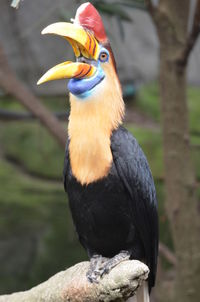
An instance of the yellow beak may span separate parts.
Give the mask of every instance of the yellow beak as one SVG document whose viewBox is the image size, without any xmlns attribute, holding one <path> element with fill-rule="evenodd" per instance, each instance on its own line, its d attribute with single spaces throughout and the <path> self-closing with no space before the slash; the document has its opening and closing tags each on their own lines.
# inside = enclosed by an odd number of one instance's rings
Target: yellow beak
<svg viewBox="0 0 200 302">
<path fill-rule="evenodd" d="M 82 27 L 78 25 L 69 23 L 62 22 L 58 22 L 48 26 L 42 31 L 42 34 L 52 34 L 59 35 L 65 38 L 71 44 L 76 57 L 83 56 L 89 59 L 97 60 L 99 53 L 99 45 L 93 34 L 87 31 Z M 75 63 L 68 61 L 57 65 L 46 72 L 40 79 L 37 83 L 38 85 L 48 81 L 67 78 L 85 78 L 90 77 L 96 73 L 96 67 L 92 65 L 80 62 Z"/>
</svg>

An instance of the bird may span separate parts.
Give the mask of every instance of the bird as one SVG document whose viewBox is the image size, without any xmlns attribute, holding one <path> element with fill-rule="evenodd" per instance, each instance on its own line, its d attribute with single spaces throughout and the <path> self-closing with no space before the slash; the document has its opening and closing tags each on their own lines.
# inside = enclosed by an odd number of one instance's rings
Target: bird
<svg viewBox="0 0 200 302">
<path fill-rule="evenodd" d="M 157 266 L 158 244 L 158 218 L 156 192 L 153 177 L 146 157 L 134 136 L 122 126 L 125 108 L 114 55 L 101 17 L 97 10 L 89 1 L 78 7 L 75 17 L 71 22 L 59 22 L 49 25 L 43 30 L 41 34 L 54 34 L 65 38 L 71 44 L 77 61 L 67 61 L 53 67 L 40 78 L 38 84 L 53 80 L 64 79 L 69 79 L 68 86 L 70 102 L 70 110 L 63 176 L 65 189 L 68 195 L 70 208 L 73 220 L 79 240 L 88 253 L 90 264 L 87 274 L 88 280 L 93 283 L 97 282 L 115 266 L 122 261 L 129 259 L 136 259 L 146 263 L 150 270 L 147 287 L 150 292 L 155 283 Z"/>
</svg>

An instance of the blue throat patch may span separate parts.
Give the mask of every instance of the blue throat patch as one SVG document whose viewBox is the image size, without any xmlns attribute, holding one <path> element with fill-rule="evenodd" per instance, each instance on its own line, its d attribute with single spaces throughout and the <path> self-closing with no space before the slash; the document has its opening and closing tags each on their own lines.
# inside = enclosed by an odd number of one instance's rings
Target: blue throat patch
<svg viewBox="0 0 200 302">
<path fill-rule="evenodd" d="M 96 86 L 104 79 L 105 75 L 99 63 L 97 69 L 96 73 L 91 77 L 86 79 L 71 79 L 68 83 L 68 88 L 71 93 L 76 96 L 80 98 L 80 99 L 84 99 L 91 95 L 92 91 L 94 88 Z"/>
</svg>

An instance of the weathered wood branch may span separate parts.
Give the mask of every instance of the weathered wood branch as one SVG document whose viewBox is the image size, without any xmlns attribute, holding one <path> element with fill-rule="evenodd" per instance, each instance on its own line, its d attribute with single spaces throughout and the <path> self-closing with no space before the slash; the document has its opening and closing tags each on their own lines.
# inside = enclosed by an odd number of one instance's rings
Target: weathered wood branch
<svg viewBox="0 0 200 302">
<path fill-rule="evenodd" d="M 70 268 L 55 275 L 45 282 L 27 291 L 6 295 L 0 296 L 0 302 L 65 302 L 69 301 L 72 302 L 93 302 L 102 301 L 106 302 L 113 301 L 125 301 L 134 295 L 143 282 L 147 279 L 149 271 L 146 265 L 136 260 L 129 260 L 121 263 L 108 274 L 103 277 L 98 284 L 92 284 L 87 281 L 86 274 L 89 266 L 89 262 L 82 262 Z"/>
</svg>

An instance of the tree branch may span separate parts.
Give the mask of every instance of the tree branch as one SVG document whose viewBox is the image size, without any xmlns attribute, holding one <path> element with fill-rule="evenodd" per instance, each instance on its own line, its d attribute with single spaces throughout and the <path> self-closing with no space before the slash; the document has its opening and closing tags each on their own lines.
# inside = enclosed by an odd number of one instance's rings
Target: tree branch
<svg viewBox="0 0 200 302">
<path fill-rule="evenodd" d="M 167 246 L 160 242 L 159 245 L 159 253 L 163 255 L 161 256 L 164 256 L 169 262 L 170 263 L 175 266 L 177 265 L 177 260 L 175 254 L 173 253 L 172 252 Z"/>
<path fill-rule="evenodd" d="M 87 281 L 86 274 L 89 266 L 89 262 L 82 262 L 70 268 L 55 275 L 45 282 L 27 291 L 6 295 L 0 296 L 0 302 L 36 302 L 40 301 L 47 302 L 66 302 L 64 301 L 77 302 L 118 301 L 124 301 L 135 294 L 138 288 L 147 279 L 149 270 L 146 265 L 136 260 L 129 260 L 121 263 L 110 271 L 111 272 L 103 277 L 98 284 L 92 284 Z"/>
<path fill-rule="evenodd" d="M 36 115 L 35 117 L 31 112 L 20 112 L 2 109 L 0 109 L 0 121 L 25 121 L 31 121 L 37 119 Z M 60 111 L 56 112 L 52 112 L 51 114 L 53 114 L 57 119 L 65 121 L 67 123 L 69 117 L 69 113 L 67 112 Z"/>
<path fill-rule="evenodd" d="M 155 14 L 155 10 L 156 11 L 154 6 L 151 0 L 145 0 L 146 6 L 153 19 L 154 19 Z"/>
<path fill-rule="evenodd" d="M 31 93 L 27 88 L 17 77 L 11 68 L 8 61 L 3 49 L 3 47 L 0 43 L 0 87 L 7 93 L 14 96 L 14 97 L 30 111 L 31 111 L 33 115 L 37 117 L 40 121 L 57 140 L 61 146 L 65 146 L 66 136 L 66 131 L 59 122 L 47 108 L 41 104 L 40 100 Z"/>
<path fill-rule="evenodd" d="M 190 53 L 192 50 L 198 38 L 200 31 L 200 0 L 197 0 L 194 17 L 193 25 L 191 33 L 190 33 L 186 42 L 185 48 L 183 50 L 182 54 L 181 54 L 179 62 L 185 66 L 187 63 Z"/>
</svg>

